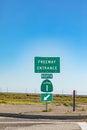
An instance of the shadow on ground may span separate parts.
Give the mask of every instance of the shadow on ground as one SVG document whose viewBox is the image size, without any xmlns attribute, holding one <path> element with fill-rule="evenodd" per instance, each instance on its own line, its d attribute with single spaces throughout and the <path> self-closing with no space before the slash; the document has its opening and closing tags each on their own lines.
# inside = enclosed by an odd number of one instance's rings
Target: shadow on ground
<svg viewBox="0 0 87 130">
<path fill-rule="evenodd" d="M 47 115 L 26 115 L 22 114 L 8 113 L 0 113 L 0 117 L 7 117 L 16 118 L 29 119 L 51 119 L 58 120 L 56 119 L 61 120 L 67 120 L 71 119 L 74 120 L 83 119 L 87 119 L 87 115 L 75 116 L 76 115 L 73 116 L 69 116 L 71 115 L 67 116 L 62 116 L 64 115 L 59 116 L 55 116 L 51 115 L 53 116 L 49 115 L 51 116 Z"/>
</svg>

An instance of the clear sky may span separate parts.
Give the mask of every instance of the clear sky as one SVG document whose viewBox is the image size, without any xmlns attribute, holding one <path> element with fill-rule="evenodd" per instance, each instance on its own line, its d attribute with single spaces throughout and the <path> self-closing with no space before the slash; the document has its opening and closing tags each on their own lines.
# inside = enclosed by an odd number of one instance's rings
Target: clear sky
<svg viewBox="0 0 87 130">
<path fill-rule="evenodd" d="M 41 74 L 34 73 L 34 57 L 37 56 L 56 56 L 60 57 L 60 65 L 61 73 L 53 74 L 53 79 L 51 80 L 53 84 L 54 89 L 54 93 L 71 93 L 74 88 L 78 94 L 87 94 L 87 1 L 85 0 L 0 0 L 0 91 L 3 92 L 7 91 L 14 92 L 40 92 L 40 87 L 43 80 L 41 78 Z"/>
</svg>

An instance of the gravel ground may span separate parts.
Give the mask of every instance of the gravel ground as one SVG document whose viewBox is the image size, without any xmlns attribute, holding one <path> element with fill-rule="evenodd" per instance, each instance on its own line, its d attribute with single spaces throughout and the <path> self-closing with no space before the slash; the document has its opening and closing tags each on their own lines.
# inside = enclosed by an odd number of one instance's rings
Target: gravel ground
<svg viewBox="0 0 87 130">
<path fill-rule="evenodd" d="M 33 114 L 37 115 L 41 114 L 39 115 L 86 115 L 87 113 L 87 105 L 80 105 L 76 107 L 76 111 L 74 113 L 72 107 L 70 106 L 66 107 L 68 106 L 58 106 L 49 104 L 48 107 L 49 110 L 50 108 L 50 112 L 43 112 L 46 108 L 46 106 L 44 105 L 38 105 L 40 104 L 34 105 L 19 105 L 5 104 L 0 104 L 0 113 L 9 113 L 24 114 L 30 114 L 34 115 Z"/>
</svg>

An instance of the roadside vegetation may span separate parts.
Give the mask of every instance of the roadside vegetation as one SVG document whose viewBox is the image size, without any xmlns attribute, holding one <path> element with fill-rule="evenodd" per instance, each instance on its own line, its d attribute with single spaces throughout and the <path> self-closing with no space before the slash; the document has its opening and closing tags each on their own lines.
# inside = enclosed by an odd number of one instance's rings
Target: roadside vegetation
<svg viewBox="0 0 87 130">
<path fill-rule="evenodd" d="M 46 103 L 42 103 L 40 100 L 40 94 L 29 94 L 15 93 L 0 93 L 0 104 L 44 104 Z M 57 94 L 53 96 L 53 102 L 49 103 L 50 104 L 55 104 L 57 106 L 63 105 L 66 106 L 72 106 L 72 95 L 57 95 Z M 87 96 L 76 96 L 76 104 L 87 104 Z"/>
</svg>

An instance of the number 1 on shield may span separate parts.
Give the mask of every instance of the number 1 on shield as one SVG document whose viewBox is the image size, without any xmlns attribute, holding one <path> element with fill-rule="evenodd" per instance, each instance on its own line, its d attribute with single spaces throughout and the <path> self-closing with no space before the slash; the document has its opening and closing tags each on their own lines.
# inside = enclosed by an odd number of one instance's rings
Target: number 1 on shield
<svg viewBox="0 0 87 130">
<path fill-rule="evenodd" d="M 46 92 L 48 92 L 48 85 L 46 85 Z"/>
</svg>

